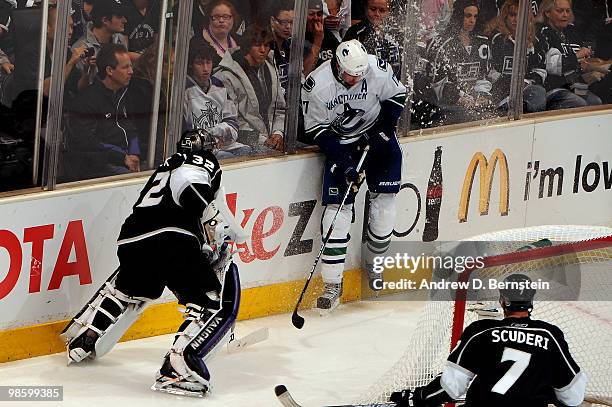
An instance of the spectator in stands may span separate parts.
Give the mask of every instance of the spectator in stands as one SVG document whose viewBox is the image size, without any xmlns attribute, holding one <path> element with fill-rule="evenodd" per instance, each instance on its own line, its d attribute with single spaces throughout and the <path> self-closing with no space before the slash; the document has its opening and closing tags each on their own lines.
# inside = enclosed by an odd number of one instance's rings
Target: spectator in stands
<svg viewBox="0 0 612 407">
<path fill-rule="evenodd" d="M 444 32 L 452 13 L 452 0 L 423 0 L 421 6 L 421 16 L 418 39 L 427 44 L 431 39 Z"/>
<path fill-rule="evenodd" d="M 157 121 L 154 162 L 146 162 L 144 157 L 148 155 L 152 127 L 153 109 L 155 103 L 155 86 L 157 62 L 157 44 L 153 42 L 134 63 L 132 76 L 127 94 L 128 100 L 128 114 L 136 128 L 142 153 L 141 160 L 141 168 L 151 169 L 157 167 L 163 160 L 164 141 L 164 127 L 166 111 L 166 98 L 163 85 L 160 89 L 160 95 L 157 101 L 159 106 Z"/>
<path fill-rule="evenodd" d="M 308 0 L 308 12 L 305 39 L 305 52 L 303 66 L 303 73 L 305 77 L 313 71 L 317 67 L 326 61 L 332 59 L 339 42 L 330 30 L 325 28 L 323 20 L 323 4 L 322 0 Z"/>
<path fill-rule="evenodd" d="M 494 102 L 498 108 L 507 109 L 511 78 L 514 65 L 513 60 L 515 39 L 518 20 L 519 0 L 507 0 L 502 7 L 499 16 L 493 20 L 486 30 L 486 34 L 491 38 L 492 66 L 490 75 L 493 81 L 493 88 L 492 93 Z M 527 63 L 523 93 L 523 109 L 525 113 L 537 112 L 546 110 L 546 92 L 543 85 L 547 75 L 544 55 L 536 37 L 533 20 L 533 15 L 529 13 L 527 40 Z"/>
<path fill-rule="evenodd" d="M 287 0 L 280 0 L 276 5 L 270 18 L 270 23 L 272 30 L 273 40 L 271 44 L 271 48 L 274 54 L 274 62 L 279 78 L 279 80 L 284 93 L 287 89 L 286 86 L 288 78 L 288 74 L 290 51 L 290 42 L 294 19 L 294 6 L 293 1 Z"/>
<path fill-rule="evenodd" d="M 196 33 L 202 33 L 205 27 L 205 22 L 204 24 L 207 9 L 212 0 L 194 0 L 193 4 L 192 19 L 191 23 L 194 35 Z M 178 1 L 174 7 L 174 14 L 176 17 L 178 10 Z"/>
<path fill-rule="evenodd" d="M 10 59 L 6 53 L 0 49 L 0 65 L 1 71 L 0 73 L 9 74 L 14 70 L 14 65 L 12 64 Z"/>
<path fill-rule="evenodd" d="M 128 38 L 130 56 L 134 62 L 150 45 L 154 43 L 159 30 L 160 14 L 159 0 L 127 0 L 126 8 L 127 16 L 127 22 L 125 28 L 125 34 Z"/>
<path fill-rule="evenodd" d="M 96 80 L 80 93 L 71 112 L 71 128 L 69 134 L 65 159 L 67 176 L 72 179 L 85 179 L 140 171 L 140 148 L 138 135 L 135 127 L 129 116 L 126 96 L 133 71 L 127 48 L 120 44 L 107 43 L 102 46 L 97 57 L 98 74 Z"/>
<path fill-rule="evenodd" d="M 250 25 L 240 40 L 240 49 L 226 53 L 215 74 L 225 85 L 229 98 L 236 104 L 238 111 L 239 134 L 238 141 L 251 146 L 258 152 L 264 152 L 274 150 L 283 151 L 284 137 L 285 102 L 274 65 L 268 59 L 272 37 L 268 29 L 255 25 Z"/>
<path fill-rule="evenodd" d="M 85 22 L 86 25 L 90 22 L 92 21 L 92 17 L 93 5 L 95 0 L 84 0 L 83 3 L 83 18 Z"/>
<path fill-rule="evenodd" d="M 477 0 L 477 6 L 479 9 L 479 17 L 474 32 L 482 34 L 485 30 L 488 25 L 492 24 L 493 20 L 497 18 L 505 1 L 503 0 Z"/>
<path fill-rule="evenodd" d="M 349 0 L 325 0 L 324 9 L 324 20 L 325 28 L 332 32 L 337 40 L 341 42 L 344 36 L 351 25 L 350 17 L 351 1 Z"/>
<path fill-rule="evenodd" d="M 205 27 L 202 34 L 204 38 L 215 50 L 219 58 L 216 59 L 215 64 L 222 59 L 224 55 L 227 51 L 237 47 L 237 43 L 231 34 L 234 27 L 234 23 L 238 18 L 238 14 L 233 4 L 228 0 L 215 0 L 208 6 L 208 13 L 205 17 Z"/>
<path fill-rule="evenodd" d="M 95 0 L 95 4 L 92 12 L 92 23 L 88 25 L 85 35 L 75 42 L 73 49 L 85 46 L 93 51 L 93 55 L 83 60 L 79 63 L 78 68 L 84 71 L 88 72 L 90 84 L 94 82 L 97 67 L 96 58 L 99 51 L 104 44 L 112 43 L 121 44 L 128 48 L 126 36 L 124 35 L 125 27 L 127 21 L 126 16 L 128 13 L 122 3 L 117 0 Z"/>
<path fill-rule="evenodd" d="M 67 61 L 64 70 L 64 105 L 68 106 L 74 98 L 80 85 L 81 89 L 87 85 L 88 78 L 86 72 L 78 70 L 76 67 L 78 63 L 83 57 L 88 49 L 84 46 L 68 49 L 67 56 Z M 46 46 L 43 91 L 44 96 L 48 96 L 51 83 L 51 68 L 55 39 L 55 30 L 57 19 L 56 0 L 50 0 L 49 6 L 48 19 L 46 34 Z M 73 19 L 71 14 L 68 18 L 68 37 L 69 43 L 72 36 L 73 30 Z"/>
<path fill-rule="evenodd" d="M 343 41 L 357 39 L 365 46 L 368 52 L 389 63 L 392 67 L 396 77 L 401 78 L 401 70 L 403 50 L 403 37 L 392 35 L 394 34 L 386 24 L 387 19 L 389 18 L 390 0 L 367 0 L 365 12 L 366 19 L 348 29 Z"/>
<path fill-rule="evenodd" d="M 489 117 L 491 112 L 491 83 L 487 78 L 489 71 L 490 48 L 486 37 L 473 33 L 478 19 L 478 9 L 476 0 L 457 0 L 454 5 L 453 12 L 446 31 L 431 44 L 428 55 L 429 64 L 428 69 L 428 75 L 439 105 L 443 111 L 445 124 L 449 124 L 481 119 Z"/>
<path fill-rule="evenodd" d="M 21 92 L 37 89 L 39 51 L 38 47 L 39 37 L 38 30 L 29 38 L 18 38 L 22 46 L 20 57 L 16 63 L 16 67 L 9 63 L 9 75 L 2 82 L 2 103 L 9 107 Z M 88 78 L 84 73 L 76 68 L 86 51 L 86 47 L 79 47 L 67 51 L 64 72 L 64 104 L 68 105 L 76 94 L 79 84 L 86 86 Z M 51 81 L 51 65 L 55 42 L 55 33 L 57 17 L 57 0 L 49 0 L 49 7 L 47 25 L 45 32 L 46 38 L 46 48 L 44 64 L 43 96 L 48 97 Z M 73 30 L 72 11 L 68 18 L 68 42 L 72 36 Z M 24 25 L 30 25 L 32 21 L 27 21 Z M 38 13 L 34 17 L 38 23 Z"/>
<path fill-rule="evenodd" d="M 541 24 L 539 28 L 538 37 L 544 47 L 548 75 L 546 81 L 548 110 L 559 109 L 601 104 L 601 99 L 591 92 L 581 76 L 583 72 L 580 65 L 580 61 L 591 56 L 591 49 L 583 46 L 583 41 L 572 26 L 573 16 L 571 0 L 544 0 L 540 5 L 536 21 Z"/>
<path fill-rule="evenodd" d="M 72 37 L 67 44 L 71 45 L 78 39 L 82 37 L 85 32 L 86 26 L 86 22 L 84 17 L 83 4 L 83 0 L 72 0 L 72 9 L 73 29 L 73 33 Z"/>
<path fill-rule="evenodd" d="M 215 52 L 202 37 L 193 37 L 190 42 L 184 106 L 183 131 L 194 129 L 204 129 L 214 136 L 217 141 L 219 151 L 214 154 L 220 159 L 251 154 L 251 148 L 236 141 L 238 137 L 238 123 L 236 106 L 228 97 L 227 91 L 222 81 L 215 77 L 211 77 Z"/>
</svg>

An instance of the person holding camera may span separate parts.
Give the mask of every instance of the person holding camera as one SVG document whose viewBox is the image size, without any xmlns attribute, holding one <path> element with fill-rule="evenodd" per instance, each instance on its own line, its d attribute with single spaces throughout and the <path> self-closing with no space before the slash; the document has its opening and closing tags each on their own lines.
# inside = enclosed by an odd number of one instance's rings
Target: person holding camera
<svg viewBox="0 0 612 407">
<path fill-rule="evenodd" d="M 89 48 L 85 45 L 72 48 L 67 54 L 67 60 L 64 70 L 65 94 L 70 100 L 64 100 L 65 104 L 74 98 L 78 89 L 86 88 L 88 81 L 88 77 L 86 72 L 77 68 L 77 64 L 82 60 L 93 55 L 93 48 Z M 45 55 L 45 66 L 43 88 L 43 94 L 48 97 L 51 83 L 51 67 L 55 36 L 55 29 L 57 18 L 57 9 L 55 4 L 51 3 L 49 9 L 46 36 L 46 43 L 47 51 Z M 71 14 L 68 18 L 68 39 L 70 42 L 73 32 L 73 19 Z"/>
<path fill-rule="evenodd" d="M 584 42 L 572 23 L 574 19 L 571 0 L 544 0 L 540 5 L 536 21 L 541 24 L 537 34 L 546 54 L 546 63 L 547 77 L 545 83 L 547 94 L 547 106 L 548 110 L 600 105 L 602 102 L 600 98 L 588 89 L 587 83 L 583 80 L 582 76 L 585 72 L 581 69 L 581 63 L 591 56 L 592 50 L 588 47 L 584 46 Z"/>
<path fill-rule="evenodd" d="M 83 90 L 79 95 L 70 111 L 70 131 L 68 135 L 64 163 L 67 180 L 78 180 L 130 173 L 140 171 L 140 145 L 137 131 L 128 107 L 128 87 L 133 74 L 132 64 L 127 50 L 122 44 L 104 44 L 98 53 L 97 62 L 98 73 L 95 82 Z"/>
<path fill-rule="evenodd" d="M 77 40 L 73 46 L 72 50 L 83 47 L 87 47 L 87 52 L 76 66 L 80 69 L 87 72 L 88 76 L 88 80 L 87 84 L 93 84 L 96 72 L 97 74 L 96 61 L 96 57 L 102 45 L 110 43 L 120 44 L 128 48 L 128 44 L 127 37 L 124 33 L 127 21 L 128 9 L 118 0 L 96 0 L 92 13 L 92 23 L 88 25 L 84 36 Z"/>
</svg>

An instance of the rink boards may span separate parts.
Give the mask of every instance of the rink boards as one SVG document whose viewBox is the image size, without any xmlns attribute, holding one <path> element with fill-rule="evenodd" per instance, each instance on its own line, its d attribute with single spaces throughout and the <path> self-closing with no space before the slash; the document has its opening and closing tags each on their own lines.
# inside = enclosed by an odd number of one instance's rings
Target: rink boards
<svg viewBox="0 0 612 407">
<path fill-rule="evenodd" d="M 401 140 L 404 161 L 395 232 L 395 240 L 422 241 L 426 214 L 439 211 L 438 240 L 455 240 L 491 231 L 547 224 L 612 225 L 612 143 L 609 130 L 612 124 L 612 112 L 599 112 L 491 125 Z M 0 362 L 61 351 L 62 346 L 57 335 L 68 317 L 78 311 L 95 290 L 117 266 L 115 241 L 122 224 L 146 179 L 140 178 L 2 199 L 0 205 Z M 249 318 L 288 311 L 293 307 L 320 242 L 320 194 L 322 158 L 316 153 L 225 165 L 223 179 L 228 204 L 251 237 L 236 258 L 244 290 L 240 318 Z M 171 294 L 167 294 L 147 310 L 141 319 L 126 335 L 128 339 L 173 332 L 181 321 Z M 359 258 L 363 217 L 363 194 L 361 190 L 347 258 L 346 301 L 360 298 Z M 429 182 L 437 146 L 441 148 L 441 200 L 427 199 L 428 186 L 431 194 L 434 188 Z"/>
</svg>

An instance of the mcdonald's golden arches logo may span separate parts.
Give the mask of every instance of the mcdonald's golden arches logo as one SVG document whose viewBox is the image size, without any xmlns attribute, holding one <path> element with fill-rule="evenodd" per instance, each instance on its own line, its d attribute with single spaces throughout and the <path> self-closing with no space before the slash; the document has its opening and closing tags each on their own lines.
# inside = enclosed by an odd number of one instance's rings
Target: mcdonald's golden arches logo
<svg viewBox="0 0 612 407">
<path fill-rule="evenodd" d="M 499 163 L 500 185 L 499 210 L 502 216 L 507 215 L 509 210 L 509 171 L 506 157 L 501 149 L 495 149 L 488 161 L 482 152 L 478 152 L 474 154 L 470 162 L 465 175 L 459 204 L 458 217 L 460 222 L 467 222 L 469 204 L 473 183 L 477 169 L 479 169 L 479 194 L 479 209 L 480 215 L 487 215 L 489 208 L 491 191 L 496 168 Z"/>
</svg>

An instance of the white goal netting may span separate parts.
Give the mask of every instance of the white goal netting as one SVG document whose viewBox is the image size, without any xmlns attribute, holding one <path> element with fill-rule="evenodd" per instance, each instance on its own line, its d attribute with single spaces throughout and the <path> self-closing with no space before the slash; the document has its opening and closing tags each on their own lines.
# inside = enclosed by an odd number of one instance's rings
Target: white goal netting
<svg viewBox="0 0 612 407">
<path fill-rule="evenodd" d="M 580 301 L 535 301 L 532 315 L 533 319 L 541 319 L 556 325 L 563 331 L 574 357 L 588 377 L 587 400 L 594 404 L 612 405 L 612 288 L 610 274 L 612 270 L 612 239 L 606 238 L 612 236 L 612 229 L 604 227 L 563 225 L 565 226 L 542 226 L 501 231 L 473 237 L 467 240 L 492 242 L 493 254 L 490 258 L 495 265 L 478 272 L 499 277 L 518 272 L 530 275 L 537 270 L 573 267 L 580 271 L 569 277 L 580 280 L 565 282 L 567 286 L 578 287 Z M 479 317 L 476 313 L 465 310 L 470 308 L 470 301 L 430 301 L 426 305 L 418 321 L 415 331 L 410 334 L 407 349 L 401 358 L 355 402 L 358 403 L 386 402 L 392 391 L 425 385 L 442 370 L 452 345 L 452 332 L 460 333 L 464 328 Z M 534 242 L 542 239 L 551 240 L 553 246 L 514 253 L 525 242 Z M 488 298 L 479 298 L 478 301 L 495 303 L 498 294 L 494 293 Z"/>
</svg>

